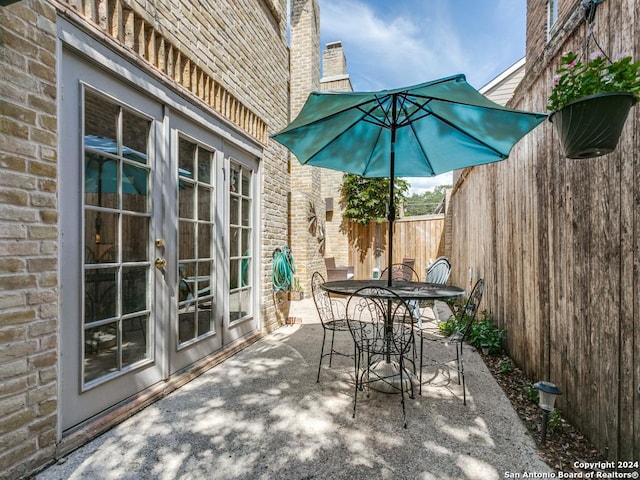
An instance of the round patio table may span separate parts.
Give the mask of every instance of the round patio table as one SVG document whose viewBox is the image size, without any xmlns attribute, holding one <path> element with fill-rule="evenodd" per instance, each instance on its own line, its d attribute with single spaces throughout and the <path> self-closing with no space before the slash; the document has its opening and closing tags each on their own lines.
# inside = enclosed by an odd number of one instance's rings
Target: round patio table
<svg viewBox="0 0 640 480">
<path fill-rule="evenodd" d="M 326 282 L 322 284 L 322 288 L 330 293 L 349 296 L 354 294 L 358 290 L 365 287 L 382 287 L 387 288 L 405 300 L 433 300 L 453 298 L 461 296 L 465 294 L 465 290 L 455 286 L 403 280 L 393 280 L 390 288 L 387 284 L 389 280 L 383 279 L 384 280 L 343 280 Z"/>
<path fill-rule="evenodd" d="M 349 296 L 366 287 L 378 288 L 383 287 L 393 292 L 405 301 L 438 300 L 458 297 L 465 294 L 465 290 L 455 286 L 403 280 L 393 280 L 390 287 L 387 279 L 378 279 L 374 280 L 343 280 L 326 282 L 320 286 L 329 293 Z M 370 383 L 371 388 L 388 393 L 397 393 L 401 389 L 408 390 L 411 385 L 407 382 L 402 386 L 402 377 L 410 379 L 415 376 L 405 371 L 401 377 L 398 363 L 388 358 L 378 362 L 371 367 L 385 381 L 375 381 Z M 383 299 L 383 291 L 378 291 Z"/>
</svg>

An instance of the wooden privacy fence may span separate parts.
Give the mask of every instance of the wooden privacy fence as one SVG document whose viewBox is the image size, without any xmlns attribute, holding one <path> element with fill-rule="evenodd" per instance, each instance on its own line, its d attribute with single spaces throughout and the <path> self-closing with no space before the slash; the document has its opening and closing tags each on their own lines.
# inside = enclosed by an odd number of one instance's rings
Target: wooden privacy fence
<svg viewBox="0 0 640 480">
<path fill-rule="evenodd" d="M 548 121 L 529 134 L 514 148 L 508 160 L 472 169 L 455 188 L 451 198 L 452 238 L 450 249 L 453 283 L 464 281 L 469 267 L 487 281 L 482 307 L 488 309 L 501 327 L 506 328 L 508 352 L 533 381 L 546 380 L 557 384 L 564 393 L 556 400 L 563 415 L 579 428 L 609 460 L 640 461 L 640 107 L 635 106 L 627 119 L 617 149 L 608 155 L 585 160 L 564 159 L 554 128 Z M 596 21 L 606 51 L 631 51 L 640 36 L 640 23 L 627 13 L 638 11 L 638 0 L 623 0 L 601 4 Z M 512 107 L 530 111 L 543 111 L 553 81 L 554 63 L 541 66 L 534 55 L 527 54 L 527 75 L 538 70 L 538 74 L 522 82 Z M 542 62 L 567 50 L 579 51 L 584 37 L 584 24 L 563 44 L 557 42 L 557 51 L 540 57 Z"/>
<path fill-rule="evenodd" d="M 394 263 L 400 263 L 405 258 L 411 258 L 415 259 L 414 267 L 421 280 L 425 278 L 426 267 L 433 260 L 444 253 L 444 215 L 427 215 L 429 216 L 405 217 L 394 222 Z M 374 267 L 379 268 L 381 272 L 387 265 L 388 223 L 372 223 L 365 226 L 350 221 L 348 233 L 349 245 L 349 264 L 354 266 L 354 272 L 355 278 L 371 278 Z"/>
</svg>

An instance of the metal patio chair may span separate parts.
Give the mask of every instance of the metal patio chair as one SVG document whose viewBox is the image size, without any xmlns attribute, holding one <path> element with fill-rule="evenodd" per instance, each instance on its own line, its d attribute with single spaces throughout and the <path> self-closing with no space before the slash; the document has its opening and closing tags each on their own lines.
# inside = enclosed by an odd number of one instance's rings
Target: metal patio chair
<svg viewBox="0 0 640 480">
<path fill-rule="evenodd" d="M 412 313 L 406 302 L 393 292 L 385 287 L 364 287 L 355 292 L 347 301 L 347 322 L 356 347 L 355 364 L 356 379 L 354 392 L 353 419 L 356 414 L 358 391 L 371 388 L 384 392 L 400 392 L 404 427 L 407 428 L 405 401 L 405 390 L 410 390 L 410 398 L 414 398 L 413 382 L 406 368 L 409 362 L 415 375 L 415 363 L 411 360 L 415 345 Z"/>
<path fill-rule="evenodd" d="M 483 279 L 479 279 L 474 286 L 463 308 L 456 313 L 457 327 L 455 331 L 447 337 L 428 338 L 429 341 L 443 342 L 448 345 L 454 343 L 456 350 L 456 363 L 458 374 L 458 384 L 462 383 L 463 393 L 463 404 L 466 405 L 466 393 L 463 354 L 463 347 L 464 343 L 468 337 L 476 317 L 483 295 L 485 283 Z M 425 337 L 422 333 L 420 336 L 421 346 L 421 366 L 422 364 L 422 358 L 423 344 Z M 419 374 L 420 387 L 419 385 L 419 393 L 421 393 L 422 379 L 422 367 Z"/>
<path fill-rule="evenodd" d="M 333 353 L 353 358 L 353 354 L 348 354 L 338 351 L 334 348 L 335 332 L 348 332 L 349 330 L 346 319 L 345 306 L 343 302 L 339 300 L 331 298 L 328 292 L 324 290 L 321 286 L 325 281 L 324 277 L 319 272 L 315 272 L 312 276 L 311 285 L 313 298 L 323 329 L 323 336 L 317 378 L 318 383 L 320 379 L 320 373 L 323 359 L 329 355 L 329 366 L 331 368 Z M 329 351 L 325 354 L 325 348 L 328 331 L 331 335 L 331 341 Z"/>
</svg>

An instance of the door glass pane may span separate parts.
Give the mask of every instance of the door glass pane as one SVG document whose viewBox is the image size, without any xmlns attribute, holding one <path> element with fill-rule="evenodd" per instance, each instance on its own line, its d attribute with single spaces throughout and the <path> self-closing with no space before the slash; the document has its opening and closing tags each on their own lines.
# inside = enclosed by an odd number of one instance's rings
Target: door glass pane
<svg viewBox="0 0 640 480">
<path fill-rule="evenodd" d="M 239 269 L 240 261 L 237 259 L 232 259 L 229 264 L 230 266 L 230 286 L 231 290 L 237 289 L 239 286 Z"/>
<path fill-rule="evenodd" d="M 123 149 L 122 153 L 125 158 L 147 165 L 148 144 L 151 122 L 147 119 L 141 117 L 125 109 L 122 113 L 123 125 Z"/>
<path fill-rule="evenodd" d="M 250 220 L 250 203 L 249 199 L 243 199 L 242 202 L 242 226 L 247 227 L 249 226 Z"/>
<path fill-rule="evenodd" d="M 127 262 L 144 261 L 148 259 L 148 253 L 149 225 L 148 218 L 135 216 L 122 215 L 122 241 L 123 261 Z"/>
<path fill-rule="evenodd" d="M 123 209 L 135 212 L 147 212 L 149 207 L 148 203 L 148 179 L 149 171 L 143 168 L 139 168 L 125 163 L 123 164 L 122 187 L 122 191 Z"/>
<path fill-rule="evenodd" d="M 134 267 L 123 267 L 123 303 L 122 301 L 123 314 L 127 314 L 140 311 L 147 310 L 147 292 L 146 288 L 147 282 L 147 268 L 142 266 Z"/>
<path fill-rule="evenodd" d="M 242 242 L 241 251 L 244 256 L 249 256 L 250 250 L 250 236 L 251 230 L 247 229 L 243 229 L 242 232 Z"/>
<path fill-rule="evenodd" d="M 148 307 L 149 301 L 151 263 L 149 257 L 151 211 L 149 184 L 151 162 L 148 157 L 153 122 L 90 90 L 85 90 L 84 115 L 84 243 L 84 344 L 83 379 L 85 383 L 96 380 L 105 375 L 119 372 L 132 363 L 150 359 L 150 353 L 147 349 L 150 318 Z"/>
<path fill-rule="evenodd" d="M 230 199 L 230 225 L 238 225 L 240 216 L 239 213 L 239 205 L 240 201 L 238 197 L 232 196 Z"/>
<path fill-rule="evenodd" d="M 198 227 L 198 258 L 210 258 L 212 245 L 211 244 L 212 237 L 211 224 L 200 223 Z"/>
<path fill-rule="evenodd" d="M 103 268 L 99 269 L 85 269 L 85 323 L 89 323 L 115 317 L 117 313 L 117 278 L 118 268 Z"/>
<path fill-rule="evenodd" d="M 113 213 L 91 210 L 87 209 L 85 212 L 85 263 L 89 264 L 104 263 L 112 263 L 117 261 L 119 252 L 118 239 L 117 235 L 118 231 L 118 215 Z"/>
<path fill-rule="evenodd" d="M 241 229 L 237 227 L 231 227 L 230 230 L 230 246 L 229 244 L 230 254 L 234 257 L 238 257 L 240 254 L 240 235 Z"/>
<path fill-rule="evenodd" d="M 195 180 L 194 173 L 194 164 L 195 160 L 196 144 L 182 138 L 179 138 L 178 143 L 178 171 L 179 175 L 190 179 Z"/>
<path fill-rule="evenodd" d="M 211 189 L 200 186 L 198 189 L 198 219 L 201 220 L 208 221 L 211 217 L 211 211 L 210 207 L 211 201 Z"/>
<path fill-rule="evenodd" d="M 215 288 L 212 281 L 214 277 L 214 267 L 211 259 L 214 253 L 214 231 L 215 208 L 213 204 L 215 196 L 214 186 L 215 180 L 212 176 L 213 151 L 180 137 L 179 144 L 178 176 L 179 180 L 178 190 L 179 205 L 178 209 L 179 221 L 178 254 L 179 265 L 178 284 L 178 342 L 181 344 L 194 341 L 212 331 L 215 310 L 214 299 Z M 197 160 L 197 168 L 194 179 L 194 165 Z"/>
<path fill-rule="evenodd" d="M 122 320 L 122 327 L 122 360 L 123 366 L 127 366 L 144 359 L 147 357 L 147 350 L 148 340 L 147 335 L 148 315 L 141 315 Z"/>
<path fill-rule="evenodd" d="M 199 150 L 198 161 L 198 180 L 204 183 L 211 183 L 211 172 L 213 157 L 213 152 L 201 147 Z"/>
<path fill-rule="evenodd" d="M 191 219 L 194 218 L 195 211 L 194 206 L 194 184 L 188 180 L 180 179 L 179 188 L 178 198 L 179 204 L 179 216 L 182 218 L 187 218 Z"/>
<path fill-rule="evenodd" d="M 84 383 L 88 382 L 118 370 L 118 335 L 117 322 L 113 322 L 108 324 L 92 328 L 87 328 L 84 332 Z"/>
<path fill-rule="evenodd" d="M 84 187 L 85 195 L 85 205 L 90 205 L 109 208 L 117 208 L 118 194 L 118 164 L 116 160 L 102 155 L 87 151 L 85 154 L 85 183 Z"/>
<path fill-rule="evenodd" d="M 251 175 L 249 171 L 243 168 L 242 173 L 242 188 L 241 193 L 245 196 L 249 197 L 251 196 L 250 191 Z"/>
<path fill-rule="evenodd" d="M 196 338 L 195 310 L 196 306 L 195 301 L 190 302 L 179 310 L 178 323 L 179 321 L 178 330 L 178 342 L 181 344 L 187 342 Z"/>
<path fill-rule="evenodd" d="M 120 112 L 120 107 L 104 97 L 89 90 L 85 90 L 84 101 L 84 122 L 85 146 L 99 145 L 99 149 L 114 154 L 118 154 L 116 142 Z"/>
<path fill-rule="evenodd" d="M 236 164 L 232 164 L 229 184 L 230 226 L 229 252 L 230 256 L 229 265 L 229 290 L 230 317 L 231 321 L 244 318 L 251 315 L 253 302 L 252 295 L 252 280 L 251 269 L 253 257 L 252 246 L 252 203 L 253 195 L 251 187 L 252 171 L 246 167 Z"/>
</svg>

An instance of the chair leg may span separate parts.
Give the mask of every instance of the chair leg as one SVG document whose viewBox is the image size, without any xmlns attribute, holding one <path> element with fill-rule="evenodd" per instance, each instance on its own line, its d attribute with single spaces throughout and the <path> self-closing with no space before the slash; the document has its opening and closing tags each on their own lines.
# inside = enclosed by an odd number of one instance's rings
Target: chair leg
<svg viewBox="0 0 640 480">
<path fill-rule="evenodd" d="M 403 425 L 405 429 L 407 428 L 406 413 L 404 397 L 404 391 L 403 376 L 404 366 L 403 357 L 404 356 L 400 355 L 399 363 L 400 367 L 400 385 L 401 401 L 403 417 L 404 425 Z"/>
<path fill-rule="evenodd" d="M 333 366 L 332 365 L 332 357 L 334 350 L 334 344 L 335 334 L 335 330 L 332 330 L 331 341 L 330 353 L 329 354 L 330 358 L 329 363 L 329 367 Z"/>
<path fill-rule="evenodd" d="M 362 353 L 358 348 L 358 351 L 354 358 L 355 368 L 355 385 L 354 396 L 353 411 L 352 418 L 355 418 L 356 414 L 357 394 L 359 386 L 361 386 L 362 381 L 359 374 L 360 364 L 360 360 Z M 363 374 L 364 376 L 364 371 Z"/>
<path fill-rule="evenodd" d="M 456 365 L 458 372 L 458 383 L 460 386 L 461 381 L 460 376 L 460 354 L 461 344 L 457 343 L 456 346 Z"/>
<path fill-rule="evenodd" d="M 420 334 L 420 361 L 419 382 L 419 394 L 421 397 L 422 391 L 422 381 L 423 359 L 423 341 L 424 343 L 423 333 L 421 329 Z"/>
<path fill-rule="evenodd" d="M 460 375 L 462 378 L 463 398 L 463 405 L 467 406 L 466 405 L 466 390 L 465 381 L 464 366 L 464 362 L 462 354 L 462 350 L 461 349 L 460 356 Z"/>
<path fill-rule="evenodd" d="M 319 364 L 317 378 L 317 383 L 319 383 L 320 378 L 320 374 L 323 356 L 324 356 L 324 350 L 326 334 L 326 331 L 323 327 L 323 337 Z"/>
</svg>

